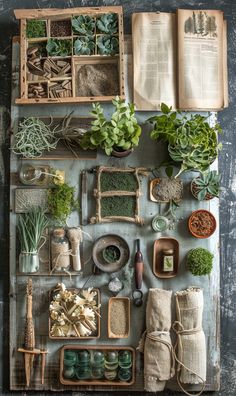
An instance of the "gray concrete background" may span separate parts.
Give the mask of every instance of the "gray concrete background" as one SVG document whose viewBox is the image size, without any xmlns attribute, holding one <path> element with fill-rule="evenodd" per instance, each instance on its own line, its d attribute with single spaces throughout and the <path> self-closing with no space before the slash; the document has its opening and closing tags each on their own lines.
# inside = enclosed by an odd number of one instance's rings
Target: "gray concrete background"
<svg viewBox="0 0 236 396">
<path fill-rule="evenodd" d="M 18 25 L 14 18 L 13 12 L 14 8 L 51 8 L 56 7 L 63 8 L 81 6 L 123 5 L 125 18 L 125 33 L 131 33 L 131 21 L 130 16 L 133 12 L 144 11 L 174 11 L 178 8 L 197 8 L 220 9 L 224 11 L 228 24 L 228 56 L 230 107 L 219 114 L 219 120 L 223 129 L 224 133 L 220 138 L 223 144 L 223 149 L 220 155 L 219 167 L 222 178 L 222 187 L 220 211 L 221 219 L 221 330 L 222 337 L 221 346 L 221 365 L 222 369 L 221 390 L 217 395 L 227 396 L 236 395 L 236 290 L 235 282 L 236 278 L 236 188 L 236 139 L 234 135 L 235 122 L 236 94 L 236 4 L 234 0 L 189 1 L 161 0 L 151 1 L 143 0 L 86 0 L 78 1 L 69 0 L 65 1 L 61 0 L 0 0 L 0 107 L 0 144 L 3 143 L 0 155 L 0 243 L 1 265 L 0 290 L 0 385 L 0 395 L 8 395 L 12 394 L 7 391 L 9 371 L 8 366 L 8 263 L 8 208 L 9 172 L 8 168 L 9 156 L 7 137 L 7 128 L 9 121 L 10 100 L 11 92 L 11 42 L 12 36 L 18 34 Z M 43 394 L 30 392 L 26 394 L 40 396 Z M 163 392 L 159 395 L 166 395 L 175 393 Z M 124 394 L 123 392 L 115 392 L 116 396 Z M 89 392 L 77 393 L 82 396 Z M 102 395 L 98 391 L 92 394 Z M 6 111 L 2 113 L 2 106 Z"/>
</svg>

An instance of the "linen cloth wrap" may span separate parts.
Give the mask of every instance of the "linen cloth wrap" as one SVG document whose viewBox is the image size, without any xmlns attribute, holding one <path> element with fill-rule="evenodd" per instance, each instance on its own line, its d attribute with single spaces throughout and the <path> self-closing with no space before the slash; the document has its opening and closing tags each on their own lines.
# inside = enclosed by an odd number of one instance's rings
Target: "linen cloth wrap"
<svg viewBox="0 0 236 396">
<path fill-rule="evenodd" d="M 164 388 L 167 380 L 171 378 L 174 374 L 171 339 L 169 331 L 171 327 L 171 300 L 172 292 L 160 289 L 150 289 L 149 292 L 146 310 L 146 335 L 144 343 L 144 389 L 149 392 L 153 392 L 162 391 Z"/>
<path fill-rule="evenodd" d="M 178 351 L 178 358 L 182 363 L 185 366 L 191 370 L 189 371 L 181 365 L 178 365 L 177 372 L 178 370 L 178 377 L 181 383 L 196 384 L 201 383 L 206 380 L 206 349 L 205 336 L 202 327 L 203 301 L 203 292 L 201 288 L 193 287 L 176 293 L 176 311 L 177 321 L 181 323 L 182 327 L 178 326 L 179 330 L 177 339 Z M 176 322 L 173 327 L 176 328 Z M 197 373 L 195 375 L 191 371 Z"/>
</svg>

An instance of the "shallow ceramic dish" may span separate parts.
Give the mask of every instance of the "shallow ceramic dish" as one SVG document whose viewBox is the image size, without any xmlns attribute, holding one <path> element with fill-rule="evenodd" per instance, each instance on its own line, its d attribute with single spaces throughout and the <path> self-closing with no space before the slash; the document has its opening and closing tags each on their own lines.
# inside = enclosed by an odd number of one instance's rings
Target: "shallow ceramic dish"
<svg viewBox="0 0 236 396">
<path fill-rule="evenodd" d="M 95 264 L 101 271 L 109 273 L 119 271 L 122 267 L 126 265 L 130 257 L 130 251 L 129 247 L 127 243 L 123 238 L 118 235 L 112 234 L 107 234 L 97 239 L 94 244 L 92 253 L 92 257 Z M 113 262 L 107 262 L 104 258 L 104 249 L 111 245 L 116 247 L 120 250 L 120 255 L 119 259 Z"/>
<path fill-rule="evenodd" d="M 156 277 L 166 279 L 175 277 L 177 274 L 179 266 L 179 242 L 174 238 L 164 238 L 164 237 L 159 239 L 154 242 L 153 255 L 153 272 Z M 173 253 L 174 259 L 174 266 L 173 271 L 165 272 L 163 270 L 163 252 L 164 250 L 168 250 L 173 248 L 174 254 Z"/>
</svg>

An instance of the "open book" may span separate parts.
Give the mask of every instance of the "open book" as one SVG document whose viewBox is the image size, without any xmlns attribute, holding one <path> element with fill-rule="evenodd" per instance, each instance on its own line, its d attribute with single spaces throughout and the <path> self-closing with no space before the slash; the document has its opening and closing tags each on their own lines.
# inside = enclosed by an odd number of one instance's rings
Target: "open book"
<svg viewBox="0 0 236 396">
<path fill-rule="evenodd" d="M 228 106 L 227 75 L 227 52 L 226 23 L 223 18 L 223 12 L 215 10 L 178 10 L 177 14 L 169 13 L 135 13 L 132 17 L 133 59 L 134 83 L 134 100 L 137 110 L 160 110 L 160 104 L 163 102 L 175 108 L 186 110 L 219 110 Z"/>
</svg>

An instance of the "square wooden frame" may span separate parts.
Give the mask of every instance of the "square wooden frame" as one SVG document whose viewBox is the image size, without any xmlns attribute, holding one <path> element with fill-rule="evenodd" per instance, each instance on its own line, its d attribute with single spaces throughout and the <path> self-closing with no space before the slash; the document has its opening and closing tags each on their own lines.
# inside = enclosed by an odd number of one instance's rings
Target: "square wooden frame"
<svg viewBox="0 0 236 396">
<path fill-rule="evenodd" d="M 140 215 L 140 204 L 139 199 L 142 194 L 140 182 L 139 175 L 147 176 L 148 172 L 146 168 L 124 168 L 108 167 L 100 166 L 97 170 L 97 174 L 96 187 L 94 190 L 94 195 L 96 199 L 96 215 L 90 219 L 90 224 L 101 223 L 108 223 L 120 221 L 135 223 L 140 225 L 144 225 L 144 220 Z M 136 204 L 135 213 L 133 217 L 123 216 L 110 216 L 102 217 L 102 213 L 101 202 L 102 198 L 107 197 L 115 197 L 113 196 L 122 197 L 120 196 L 135 197 L 136 199 Z M 133 173 L 136 179 L 138 187 L 135 191 L 109 191 L 101 192 L 101 175 L 103 172 L 110 173 L 120 172 L 127 173 Z"/>
</svg>

